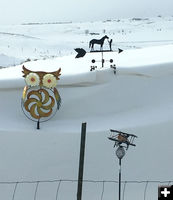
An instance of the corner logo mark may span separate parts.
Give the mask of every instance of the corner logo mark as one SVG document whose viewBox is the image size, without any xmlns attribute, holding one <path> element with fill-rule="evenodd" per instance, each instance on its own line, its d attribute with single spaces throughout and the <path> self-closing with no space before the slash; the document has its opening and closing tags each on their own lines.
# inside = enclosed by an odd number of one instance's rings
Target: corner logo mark
<svg viewBox="0 0 173 200">
<path fill-rule="evenodd" d="M 158 200 L 172 200 L 173 198 L 173 185 L 171 186 L 160 186 L 158 189 Z"/>
</svg>

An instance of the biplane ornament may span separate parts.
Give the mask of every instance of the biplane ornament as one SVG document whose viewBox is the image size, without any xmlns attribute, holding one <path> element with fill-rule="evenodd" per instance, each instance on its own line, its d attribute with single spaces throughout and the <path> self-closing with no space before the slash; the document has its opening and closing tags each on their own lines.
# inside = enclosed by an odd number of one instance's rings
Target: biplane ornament
<svg viewBox="0 0 173 200">
<path fill-rule="evenodd" d="M 28 69 L 23 65 L 23 76 L 25 79 L 26 85 L 23 90 L 22 100 L 21 105 L 23 111 L 26 117 L 33 121 L 37 122 L 37 129 L 40 129 L 40 122 L 43 122 L 48 120 L 54 116 L 56 112 L 60 107 L 61 103 L 61 98 L 59 93 L 57 89 L 56 88 L 59 78 L 61 70 L 61 68 L 60 68 L 56 71 L 52 72 L 34 71 L 32 71 Z"/>
<path fill-rule="evenodd" d="M 91 60 L 92 64 L 90 67 L 90 71 L 92 71 L 98 68 L 98 66 L 94 63 L 99 63 L 99 62 L 101 63 L 101 67 L 103 68 L 105 63 L 108 62 L 110 62 L 110 69 L 111 67 L 114 71 L 114 74 L 116 74 L 116 66 L 113 62 L 115 61 L 112 58 L 108 60 L 106 60 L 104 59 L 104 55 L 103 55 L 106 51 L 107 53 L 110 52 L 116 52 L 120 53 L 124 51 L 123 50 L 119 48 L 118 47 L 118 51 L 113 51 L 112 48 L 112 41 L 114 40 L 110 39 L 109 41 L 109 37 L 106 35 L 100 39 L 92 39 L 89 43 L 89 45 L 90 51 L 88 52 L 82 48 L 77 48 L 73 49 L 77 52 L 77 54 L 75 58 L 79 58 L 83 57 L 88 53 L 101 53 L 101 60 L 97 60 L 93 59 Z M 103 49 L 103 47 L 105 40 L 107 40 L 109 45 L 109 49 Z M 94 47 L 94 45 L 100 45 L 100 49 L 99 50 L 95 50 Z"/>
<path fill-rule="evenodd" d="M 134 143 L 134 139 L 138 137 L 136 135 L 123 132 L 116 130 L 110 129 L 111 134 L 112 135 L 107 138 L 115 142 L 114 147 L 117 146 L 125 147 L 126 149 L 127 151 L 129 147 L 129 145 L 133 146 L 137 146 Z M 113 134 L 116 133 L 118 134 Z M 125 145 L 127 146 L 124 146 Z"/>
</svg>

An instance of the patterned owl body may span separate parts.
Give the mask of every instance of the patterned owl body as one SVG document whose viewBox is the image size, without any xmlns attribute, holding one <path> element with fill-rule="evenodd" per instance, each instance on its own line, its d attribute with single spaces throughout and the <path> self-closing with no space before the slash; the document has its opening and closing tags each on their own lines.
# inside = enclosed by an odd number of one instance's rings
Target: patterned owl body
<svg viewBox="0 0 173 200">
<path fill-rule="evenodd" d="M 61 103 L 61 98 L 57 89 L 56 90 L 57 83 L 59 79 L 61 68 L 60 67 L 57 71 L 51 72 L 38 71 L 34 71 L 28 70 L 23 64 L 23 76 L 25 79 L 26 85 L 23 90 L 22 103 L 22 109 L 25 115 L 30 119 L 34 121 L 46 121 L 52 117 L 60 107 Z"/>
</svg>

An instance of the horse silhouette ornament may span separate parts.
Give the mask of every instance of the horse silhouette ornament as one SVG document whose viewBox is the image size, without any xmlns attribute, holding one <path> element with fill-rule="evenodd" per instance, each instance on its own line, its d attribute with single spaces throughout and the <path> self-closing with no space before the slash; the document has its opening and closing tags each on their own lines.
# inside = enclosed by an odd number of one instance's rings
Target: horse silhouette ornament
<svg viewBox="0 0 173 200">
<path fill-rule="evenodd" d="M 99 39 L 92 39 L 89 43 L 89 48 L 91 48 L 91 51 L 94 51 L 94 45 L 96 44 L 100 45 L 100 51 L 103 50 L 103 46 L 105 39 L 109 39 L 109 38 L 106 34 L 105 36 L 98 40 Z"/>
<path fill-rule="evenodd" d="M 90 67 L 90 71 L 94 71 L 96 69 L 103 68 L 105 64 L 106 65 L 108 66 L 108 63 L 110 63 L 110 68 L 112 68 L 115 75 L 116 73 L 116 66 L 113 59 L 112 58 L 104 60 L 104 54 L 107 54 L 107 58 L 108 57 L 108 53 L 111 57 L 112 56 L 114 55 L 112 53 L 115 52 L 119 53 L 123 52 L 123 50 L 118 48 L 117 52 L 112 50 L 112 45 L 113 39 L 109 39 L 109 38 L 106 34 L 105 36 L 98 40 L 99 39 L 92 39 L 89 43 L 90 52 L 89 50 L 88 52 L 82 48 L 77 48 L 73 49 L 77 52 L 77 54 L 75 58 L 80 58 L 84 57 L 87 53 L 91 53 L 93 54 L 95 53 L 99 55 L 101 54 L 101 58 L 97 60 L 93 59 L 91 60 L 92 64 Z M 107 49 L 103 49 L 103 44 L 104 46 L 105 39 L 107 39 L 107 47 L 109 44 L 109 48 Z M 94 46 L 95 44 L 100 45 L 100 50 L 94 50 Z M 101 63 L 101 67 L 100 64 L 97 63 Z"/>
</svg>

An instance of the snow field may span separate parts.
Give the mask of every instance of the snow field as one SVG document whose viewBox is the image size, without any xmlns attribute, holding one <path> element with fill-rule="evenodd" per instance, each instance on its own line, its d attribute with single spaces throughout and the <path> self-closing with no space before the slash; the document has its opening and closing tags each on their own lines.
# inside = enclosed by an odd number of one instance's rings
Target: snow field
<svg viewBox="0 0 173 200">
<path fill-rule="evenodd" d="M 110 66 L 109 62 L 105 64 L 105 68 L 99 68 L 95 71 L 90 72 L 91 60 L 94 58 L 92 54 L 87 54 L 84 58 L 76 59 L 74 55 L 29 62 L 24 64 L 28 69 L 35 70 L 55 71 L 61 66 L 62 72 L 58 86 L 62 99 L 62 106 L 55 116 L 49 121 L 41 124 L 41 129 L 36 131 L 36 124 L 25 117 L 21 109 L 21 103 L 22 91 L 25 84 L 21 74 L 22 65 L 0 70 L 0 122 L 0 182 L 12 181 L 16 182 L 25 181 L 36 181 L 36 183 L 18 184 L 14 197 L 19 200 L 25 196 L 25 200 L 34 198 L 37 181 L 61 179 L 76 180 L 78 173 L 79 151 L 81 122 L 87 122 L 87 132 L 84 180 L 98 180 L 102 182 L 84 182 L 83 199 L 112 199 L 118 196 L 118 184 L 113 182 L 105 182 L 103 194 L 103 181 L 118 181 L 118 162 L 112 142 L 107 139 L 110 128 L 132 133 L 137 135 L 136 147 L 130 147 L 122 161 L 122 181 L 164 181 L 167 185 L 172 179 L 172 168 L 173 164 L 172 155 L 173 150 L 172 143 L 173 96 L 172 89 L 172 66 L 173 60 L 171 54 L 173 47 L 171 44 L 162 46 L 127 50 L 120 54 L 114 53 L 105 53 L 105 60 L 113 58 L 117 67 L 117 72 L 115 76 Z M 38 183 L 37 199 L 55 199 L 59 181 Z M 146 182 L 141 183 L 127 183 L 123 197 L 136 200 L 143 199 Z M 63 200 L 76 198 L 76 182 L 61 182 L 57 198 Z M 0 184 L 0 194 L 2 199 L 11 199 L 15 187 L 15 183 L 11 185 Z M 157 188 L 160 182 L 148 183 L 146 190 L 146 199 L 157 199 Z M 42 32 L 31 28 L 32 36 L 38 38 Z M 151 24 L 151 28 L 164 28 L 163 22 L 157 22 L 157 26 Z M 171 32 L 171 20 L 166 25 Z M 100 60 L 100 54 L 94 54 L 96 60 Z M 141 26 L 135 21 L 132 26 Z M 144 22 L 144 29 L 150 26 Z M 75 29 L 78 34 L 81 29 Z M 135 33 L 138 37 L 138 28 Z M 28 36 L 28 30 L 24 34 Z M 45 33 L 44 38 L 49 34 Z M 123 21 L 121 25 L 127 22 Z"/>
</svg>

